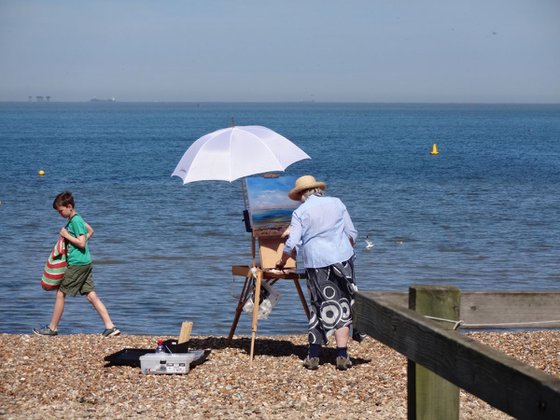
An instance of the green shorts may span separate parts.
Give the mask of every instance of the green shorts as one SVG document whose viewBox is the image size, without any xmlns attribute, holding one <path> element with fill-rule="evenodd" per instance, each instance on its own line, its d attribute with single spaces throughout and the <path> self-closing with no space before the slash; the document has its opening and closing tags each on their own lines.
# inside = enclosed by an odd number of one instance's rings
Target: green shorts
<svg viewBox="0 0 560 420">
<path fill-rule="evenodd" d="M 75 296 L 79 293 L 84 295 L 90 292 L 94 291 L 93 271 L 92 264 L 80 266 L 68 266 L 63 279 L 59 288 L 60 291 L 70 296 Z"/>
</svg>

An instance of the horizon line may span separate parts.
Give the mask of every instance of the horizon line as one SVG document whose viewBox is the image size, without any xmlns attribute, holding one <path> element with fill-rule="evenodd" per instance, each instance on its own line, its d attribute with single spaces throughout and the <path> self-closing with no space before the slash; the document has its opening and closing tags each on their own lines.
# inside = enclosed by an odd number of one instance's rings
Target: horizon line
<svg viewBox="0 0 560 420">
<path fill-rule="evenodd" d="M 171 100 L 115 100 L 113 101 L 69 100 L 30 101 L 28 100 L 0 100 L 0 103 L 4 103 L 48 104 L 54 103 L 61 104 L 67 103 L 78 104 L 94 104 L 102 106 L 111 106 L 119 103 L 122 104 L 366 104 L 389 105 L 560 105 L 560 101 L 466 101 L 339 101 L 293 100 L 279 101 L 269 100 L 251 101 L 239 100 L 233 101 L 225 100 L 193 101 Z"/>
</svg>

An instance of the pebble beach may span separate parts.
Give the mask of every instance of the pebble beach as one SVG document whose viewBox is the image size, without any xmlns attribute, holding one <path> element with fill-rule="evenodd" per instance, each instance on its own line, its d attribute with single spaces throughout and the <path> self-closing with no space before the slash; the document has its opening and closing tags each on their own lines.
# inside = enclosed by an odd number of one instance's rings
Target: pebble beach
<svg viewBox="0 0 560 420">
<path fill-rule="evenodd" d="M 253 367 L 249 367 L 249 337 L 234 337 L 229 346 L 225 337 L 190 337 L 189 348 L 207 350 L 208 355 L 204 362 L 195 366 L 185 375 L 145 375 L 138 367 L 111 365 L 104 358 L 126 348 L 155 348 L 158 338 L 168 339 L 177 337 L 134 336 L 124 335 L 110 338 L 79 334 L 44 337 L 29 335 L 0 334 L 0 350 L 3 357 L 0 386 L 0 418 L 13 419 L 96 418 L 201 418 L 224 419 L 244 418 L 265 419 L 319 418 L 372 419 L 406 419 L 406 359 L 396 352 L 369 337 L 361 343 L 351 342 L 349 349 L 354 366 L 347 371 L 336 371 L 335 366 L 335 350 L 332 344 L 323 350 L 319 371 L 308 371 L 300 364 L 306 353 L 306 336 L 287 336 L 257 337 Z M 560 331 L 474 333 L 469 336 L 536 368 L 560 377 Z M 461 390 L 461 419 L 510 419 L 507 415 Z"/>
</svg>

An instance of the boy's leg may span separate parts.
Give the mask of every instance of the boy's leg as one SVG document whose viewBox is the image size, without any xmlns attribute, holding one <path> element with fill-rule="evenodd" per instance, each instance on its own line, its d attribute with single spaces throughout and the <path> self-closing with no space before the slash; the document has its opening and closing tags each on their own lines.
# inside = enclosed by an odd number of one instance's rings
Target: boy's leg
<svg viewBox="0 0 560 420">
<path fill-rule="evenodd" d="M 65 299 L 65 293 L 59 290 L 57 290 L 53 312 L 51 320 L 49 327 L 52 331 L 57 331 L 58 325 L 64 311 Z"/>
<path fill-rule="evenodd" d="M 105 306 L 97 295 L 95 291 L 93 291 L 86 294 L 88 301 L 90 302 L 101 318 L 104 324 L 106 329 L 110 329 L 114 327 L 114 325 Z"/>
</svg>

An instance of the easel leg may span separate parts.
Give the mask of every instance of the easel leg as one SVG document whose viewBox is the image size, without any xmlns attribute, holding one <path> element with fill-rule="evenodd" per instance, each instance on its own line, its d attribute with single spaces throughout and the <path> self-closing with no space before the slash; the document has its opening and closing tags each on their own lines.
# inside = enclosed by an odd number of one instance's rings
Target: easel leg
<svg viewBox="0 0 560 420">
<path fill-rule="evenodd" d="M 300 300 L 301 301 L 306 315 L 309 321 L 310 317 L 310 312 L 304 295 L 298 280 L 294 278 L 294 283 L 299 296 Z"/>
<path fill-rule="evenodd" d="M 252 332 L 250 352 L 250 367 L 252 367 L 253 360 L 254 354 L 254 348 L 256 336 L 257 328 L 258 316 L 260 297 L 260 292 L 262 280 L 262 270 L 257 269 L 257 273 L 255 285 L 254 300 L 253 312 L 252 327 Z"/>
<path fill-rule="evenodd" d="M 236 330 L 241 313 L 246 302 L 247 302 L 248 294 L 250 290 L 249 284 L 252 277 L 252 273 L 248 273 L 247 277 L 245 279 L 244 285 L 241 293 L 230 330 L 228 337 L 228 342 L 231 341 Z"/>
</svg>

